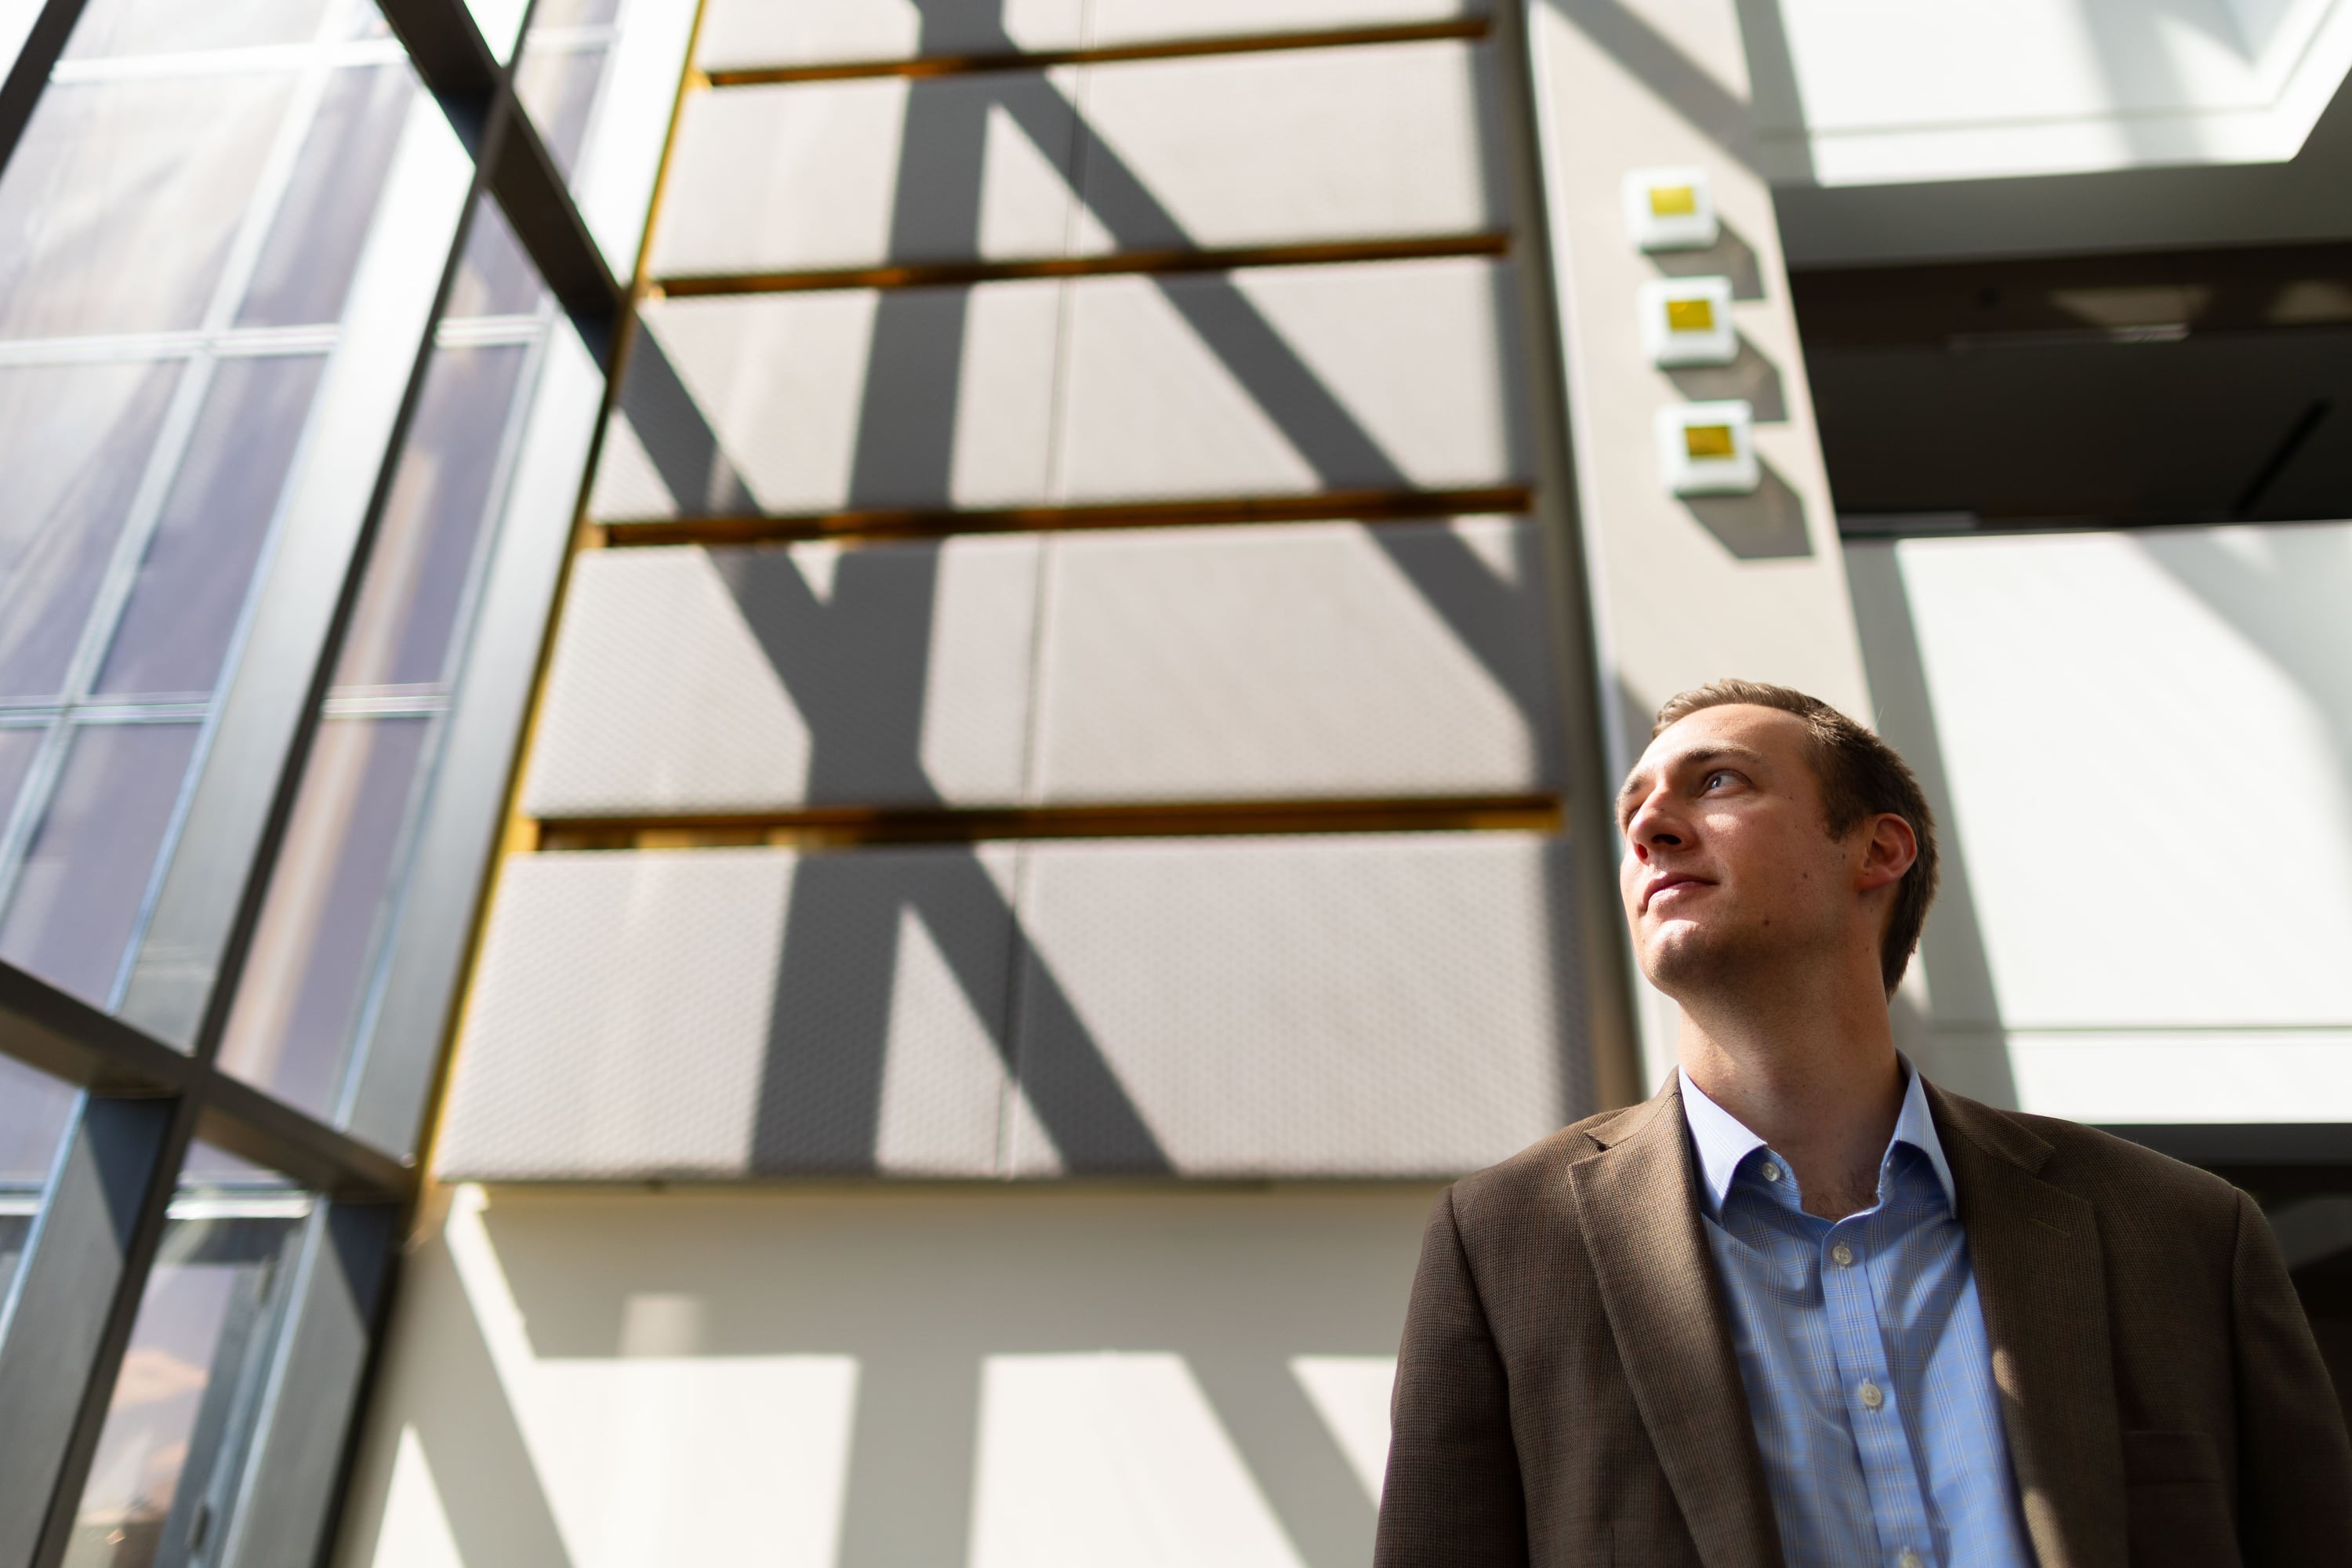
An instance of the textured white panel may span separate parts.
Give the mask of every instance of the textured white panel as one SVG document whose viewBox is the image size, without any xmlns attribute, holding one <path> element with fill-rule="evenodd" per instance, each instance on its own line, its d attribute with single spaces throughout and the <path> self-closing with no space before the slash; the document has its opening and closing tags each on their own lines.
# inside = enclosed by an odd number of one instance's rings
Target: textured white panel
<svg viewBox="0 0 2352 1568">
<path fill-rule="evenodd" d="M 846 551 L 828 542 L 772 549 L 648 549 L 588 552 L 578 563 L 551 668 L 523 802 L 530 816 L 554 817 L 753 813 L 816 805 L 1012 804 L 1018 797 L 1024 762 L 1037 545 L 1033 538 L 966 538 Z"/>
<path fill-rule="evenodd" d="M 2000 1022 L 2012 1028 L 2352 1026 L 2352 524 L 1905 542 L 1897 552 Z M 2273 825 L 2292 837 L 2284 857 L 2255 842 Z M 2271 1113 L 2297 1115 L 2292 1092 Z"/>
<path fill-rule="evenodd" d="M 660 511 L 599 510 L 607 519 L 757 510 L 786 514 L 854 509 L 1016 504 L 1043 499 L 1061 283 L 1050 280 L 994 283 L 971 288 L 831 290 L 653 302 L 621 402 L 668 500 Z M 643 476 L 621 498 L 643 505 Z"/>
<path fill-rule="evenodd" d="M 1528 477 L 1514 277 L 1510 264 L 1474 258 L 1269 268 L 1223 273 L 1089 279 L 1074 283 L 1059 491 L 1071 502 L 1299 492 L 1342 488 L 1472 487 L 1519 482 Z"/>
<path fill-rule="evenodd" d="M 1304 1568 L 1196 1377 L 1180 1354 L 1105 1352 L 1090 1354 L 993 1355 L 982 1364 L 980 1457 L 972 1505 L 971 1568 L 1096 1568 L 1109 1563 L 1215 1563 L 1223 1568 Z"/>
<path fill-rule="evenodd" d="M 944 55 L 982 55 L 1075 48 L 1083 41 L 1084 0 L 709 0 L 701 27 L 698 63 L 706 70 L 867 61 Z"/>
<path fill-rule="evenodd" d="M 721 1178 L 801 1171 L 981 1175 L 994 1170 L 1003 1075 L 994 1063 L 1010 936 L 1009 851 L 911 848 L 801 857 L 780 849 L 553 854 L 514 858 L 505 867 L 477 976 L 439 1164 L 451 1179 Z M 898 940 L 908 910 L 928 928 L 929 949 Z"/>
<path fill-rule="evenodd" d="M 1087 154 L 1082 251 L 1237 247 L 1475 233 L 1504 226 L 1506 206 L 1489 46 L 1444 41 L 1378 47 L 1354 47 L 1107 64 L 1089 68 L 1085 89 L 1087 124 L 1102 141 Z"/>
<path fill-rule="evenodd" d="M 758 273 L 957 260 L 1031 258 L 1063 253 L 1074 199 L 1067 103 L 1074 73 L 1061 71 L 913 79 L 903 77 L 729 88 L 689 95 L 683 108 L 652 265 L 656 275 Z M 1016 100 L 1031 110 L 1030 121 L 1055 128 L 1049 145 L 1039 147 L 1003 104 Z"/>
<path fill-rule="evenodd" d="M 1177 1172 L 1197 1175 L 1433 1175 L 1495 1162 L 1582 1113 L 1586 1100 L 1565 845 L 1534 835 L 1429 835 L 1040 844 L 1024 851 L 1023 922 L 1030 941 L 1015 1018 L 1020 1077 L 1055 1147 L 1018 1135 L 1012 1152 L 1016 1173 L 1136 1166 L 1139 1162 L 1096 1133 L 1122 1114 L 1107 1085 L 1115 1084 Z"/>
<path fill-rule="evenodd" d="M 1307 524 L 1114 532 L 1049 539 L 1034 795 L 1045 802 L 1371 797 L 1518 793 L 1548 783 L 1555 721 L 1537 539 L 1531 523 L 1489 517 L 1447 523 Z"/>
<path fill-rule="evenodd" d="M 1092 41 L 1097 47 L 1189 38 L 1254 36 L 1446 21 L 1486 14 L 1486 0 L 1093 0 Z"/>
</svg>

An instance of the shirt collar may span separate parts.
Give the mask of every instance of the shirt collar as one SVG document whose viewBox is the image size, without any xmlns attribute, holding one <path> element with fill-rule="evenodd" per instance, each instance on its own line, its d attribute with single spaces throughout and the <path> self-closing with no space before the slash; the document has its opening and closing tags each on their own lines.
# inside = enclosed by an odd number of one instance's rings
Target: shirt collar
<svg viewBox="0 0 2352 1568">
<path fill-rule="evenodd" d="M 1700 1160 L 1703 1200 L 1709 1217 L 1720 1217 L 1722 1205 L 1741 1163 L 1765 1142 L 1703 1092 L 1683 1069 L 1677 1068 L 1682 1105 Z M 1897 1055 L 1907 1080 L 1905 1097 L 1887 1150 L 1906 1143 L 1926 1156 L 1953 1212 L 1958 1213 L 1957 1195 L 1952 1176 L 1925 1097 L 1924 1079 L 1902 1054 Z"/>
</svg>

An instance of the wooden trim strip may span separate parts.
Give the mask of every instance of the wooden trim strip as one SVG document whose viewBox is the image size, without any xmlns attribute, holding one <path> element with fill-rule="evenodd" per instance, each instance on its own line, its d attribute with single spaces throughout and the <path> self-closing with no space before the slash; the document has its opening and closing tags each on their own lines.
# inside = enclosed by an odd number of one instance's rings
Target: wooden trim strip
<svg viewBox="0 0 2352 1568">
<path fill-rule="evenodd" d="M 1532 506 L 1532 492 L 1523 485 L 1465 489 L 1402 491 L 1370 490 L 1327 491 L 1292 497 L 1218 498 L 1197 500 L 961 510 L 870 510 L 781 516 L 724 516 L 649 521 L 607 521 L 601 524 L 602 542 L 607 548 L 685 544 L 721 545 L 855 538 L 918 539 L 982 533 L 1325 521 L 1382 521 L 1526 512 Z"/>
<path fill-rule="evenodd" d="M 922 78 L 994 71 L 1039 69 L 1061 66 L 1452 39 L 1473 40 L 1487 37 L 1492 26 L 1486 16 L 1450 21 L 1365 27 L 1282 32 L 1053 51 L 978 54 L 803 66 L 723 68 L 704 73 L 712 89 L 831 80 L 895 77 Z"/>
<path fill-rule="evenodd" d="M 649 298 L 690 298 L 840 289 L 966 286 L 998 280 L 1151 273 L 1181 273 L 1286 266 L 1507 255 L 1511 237 L 1504 231 L 1464 235 L 1216 249 L 1174 248 L 1010 261 L 949 262 L 813 271 L 676 276 L 663 279 L 649 291 Z"/>
<path fill-rule="evenodd" d="M 974 842 L 979 840 L 1506 830 L 1559 832 L 1563 822 L 1559 801 L 1549 794 L 1423 799 L 1270 801 L 1171 805 L 908 809 L 837 808 L 735 816 L 541 819 L 535 847 L 541 850 L 690 848 L 767 845 L 824 847 L 875 844 Z"/>
</svg>

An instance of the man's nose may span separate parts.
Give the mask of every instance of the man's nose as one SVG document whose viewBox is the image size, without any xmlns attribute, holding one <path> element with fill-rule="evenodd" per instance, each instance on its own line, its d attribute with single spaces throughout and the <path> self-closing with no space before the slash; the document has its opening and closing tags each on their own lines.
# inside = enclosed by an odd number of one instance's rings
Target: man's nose
<svg viewBox="0 0 2352 1568">
<path fill-rule="evenodd" d="M 1626 836 L 1631 851 L 1638 860 L 1647 863 L 1655 848 L 1681 847 L 1685 841 L 1679 824 L 1671 818 L 1655 795 L 1643 802 L 1627 826 Z"/>
</svg>

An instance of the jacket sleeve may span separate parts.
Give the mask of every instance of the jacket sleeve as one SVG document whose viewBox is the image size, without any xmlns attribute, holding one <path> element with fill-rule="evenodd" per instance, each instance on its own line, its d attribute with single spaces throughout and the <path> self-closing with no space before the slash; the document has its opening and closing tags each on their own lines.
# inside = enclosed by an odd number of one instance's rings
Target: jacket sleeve
<svg viewBox="0 0 2352 1568">
<path fill-rule="evenodd" d="M 1528 1562 L 1527 1519 L 1517 1457 L 1510 1426 L 1507 1382 L 1461 1237 L 1452 1188 L 1439 1198 L 1427 1226 L 1408 1310 L 1392 1395 L 1391 1438 L 1373 1561 L 1378 1568 L 1523 1568 Z"/>
<path fill-rule="evenodd" d="M 2233 1279 L 2234 1347 L 2239 1405 L 2239 1525 L 2245 1563 L 2253 1568 L 2339 1561 L 2352 1537 L 2352 1449 L 2338 1401 L 2270 1226 L 2250 1198 L 2240 1194 Z"/>
</svg>

